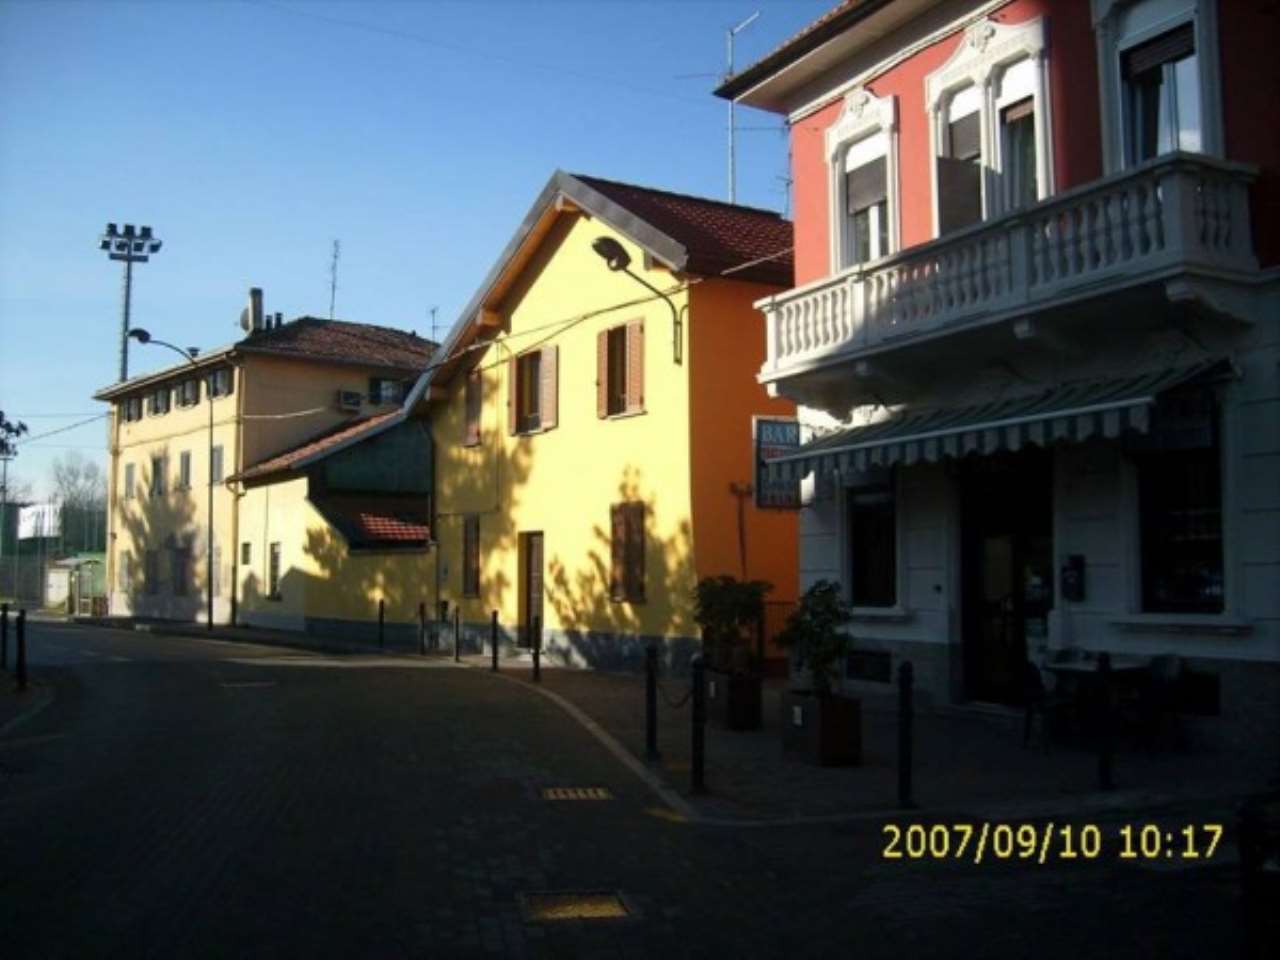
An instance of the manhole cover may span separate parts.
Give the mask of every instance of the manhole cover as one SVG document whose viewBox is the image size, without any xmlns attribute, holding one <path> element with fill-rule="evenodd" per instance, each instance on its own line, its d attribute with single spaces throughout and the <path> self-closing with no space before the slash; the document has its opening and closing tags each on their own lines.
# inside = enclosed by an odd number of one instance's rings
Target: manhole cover
<svg viewBox="0 0 1280 960">
<path fill-rule="evenodd" d="M 613 798 L 609 790 L 602 787 L 549 787 L 542 790 L 542 799 L 547 800 L 609 800 Z"/>
<path fill-rule="evenodd" d="M 631 918 L 639 914 L 621 893 L 606 891 L 570 891 L 527 893 L 519 895 L 521 911 L 526 922 L 532 923 L 583 920 L 603 920 Z"/>
</svg>

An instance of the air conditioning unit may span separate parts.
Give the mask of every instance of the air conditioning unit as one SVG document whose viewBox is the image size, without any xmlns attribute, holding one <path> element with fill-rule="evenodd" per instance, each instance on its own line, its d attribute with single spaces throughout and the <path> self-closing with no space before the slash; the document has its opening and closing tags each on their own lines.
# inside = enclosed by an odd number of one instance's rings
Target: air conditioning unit
<svg viewBox="0 0 1280 960">
<path fill-rule="evenodd" d="M 359 412 L 362 406 L 363 396 L 361 392 L 357 391 L 338 390 L 336 397 L 336 405 L 339 410 L 349 412 Z"/>
</svg>

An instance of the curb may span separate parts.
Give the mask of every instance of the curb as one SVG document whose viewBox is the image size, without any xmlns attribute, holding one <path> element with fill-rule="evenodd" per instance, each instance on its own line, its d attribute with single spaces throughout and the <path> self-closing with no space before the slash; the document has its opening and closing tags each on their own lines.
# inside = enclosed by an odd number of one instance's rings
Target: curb
<svg viewBox="0 0 1280 960">
<path fill-rule="evenodd" d="M 496 674 L 478 665 L 465 663 L 461 665 L 470 669 L 479 669 L 488 674 L 538 693 L 555 703 L 575 720 L 617 759 L 634 774 L 665 804 L 684 821 L 696 824 L 706 822 L 699 813 L 601 726 L 573 703 L 556 693 L 540 686 L 500 672 Z"/>
<path fill-rule="evenodd" d="M 12 730 L 29 721 L 50 705 L 55 700 L 55 689 L 49 684 L 38 684 L 40 692 L 36 698 L 23 712 L 12 718 L 0 726 L 0 738 Z"/>
<path fill-rule="evenodd" d="M 708 816 L 699 812 L 615 738 L 577 706 L 559 694 L 528 681 L 502 673 L 493 674 L 486 665 L 465 662 L 461 665 L 527 688 L 544 696 L 561 707 L 637 777 L 684 822 L 695 826 L 725 829 L 752 829 L 842 825 L 874 820 L 886 821 L 906 818 L 976 822 L 983 820 L 1018 820 L 1029 821 L 1077 817 L 1092 814 L 1149 812 L 1186 802 L 1238 802 L 1242 796 L 1239 791 L 1187 796 L 1136 789 L 1132 790 L 1085 794 L 1064 800 L 1059 799 L 986 806 L 980 803 L 905 809 L 898 806 L 886 806 L 847 813 L 760 819 L 748 819 Z"/>
</svg>

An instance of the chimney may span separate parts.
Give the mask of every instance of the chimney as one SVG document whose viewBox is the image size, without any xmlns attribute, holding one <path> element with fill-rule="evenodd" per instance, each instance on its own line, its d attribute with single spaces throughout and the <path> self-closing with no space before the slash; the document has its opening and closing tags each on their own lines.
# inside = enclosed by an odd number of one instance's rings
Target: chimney
<svg viewBox="0 0 1280 960">
<path fill-rule="evenodd" d="M 276 312 L 274 315 L 274 328 L 279 328 L 282 324 L 282 312 Z"/>
<path fill-rule="evenodd" d="M 249 306 L 248 310 L 250 325 L 249 329 L 254 332 L 264 329 L 264 321 L 262 299 L 263 292 L 261 288 L 251 287 L 249 291 Z"/>
</svg>

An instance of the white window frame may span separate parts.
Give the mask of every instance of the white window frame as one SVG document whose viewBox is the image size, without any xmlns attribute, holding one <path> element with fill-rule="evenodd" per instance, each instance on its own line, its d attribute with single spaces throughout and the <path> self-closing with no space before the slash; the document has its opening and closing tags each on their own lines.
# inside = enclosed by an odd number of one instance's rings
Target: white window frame
<svg viewBox="0 0 1280 960">
<path fill-rule="evenodd" d="M 899 223 L 900 219 L 897 102 L 895 96 L 878 97 L 860 86 L 845 96 L 840 116 L 824 134 L 829 175 L 829 244 L 831 273 L 836 274 L 862 265 L 845 266 L 846 252 L 850 250 L 852 242 L 850 225 L 847 213 L 845 162 L 848 152 L 858 144 L 878 136 L 883 136 L 886 165 L 886 201 L 889 249 L 880 254 L 886 256 L 900 249 Z"/>
<path fill-rule="evenodd" d="M 930 138 L 930 172 L 934 237 L 939 236 L 940 220 L 936 157 L 943 156 L 951 99 L 972 86 L 980 98 L 979 117 L 982 174 L 980 178 L 983 219 L 989 219 L 1011 210 L 1004 183 L 1000 113 L 1005 106 L 1025 98 L 1025 93 L 1014 97 L 1000 95 L 1000 82 L 1007 70 L 1028 59 L 1032 64 L 1032 91 L 1036 144 L 1037 200 L 1042 200 L 1054 194 L 1055 188 L 1045 19 L 1041 17 L 1015 24 L 1006 24 L 983 18 L 967 27 L 959 47 L 944 64 L 925 78 Z"/>
<path fill-rule="evenodd" d="M 1201 154 L 1222 158 L 1224 154 L 1217 4 L 1212 0 L 1091 0 L 1098 63 L 1103 154 L 1105 173 L 1114 173 L 1131 167 L 1127 139 L 1129 109 L 1122 67 L 1125 51 L 1188 23 L 1193 23 L 1194 42 L 1200 81 Z"/>
</svg>

